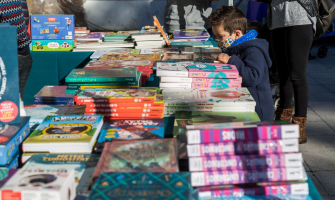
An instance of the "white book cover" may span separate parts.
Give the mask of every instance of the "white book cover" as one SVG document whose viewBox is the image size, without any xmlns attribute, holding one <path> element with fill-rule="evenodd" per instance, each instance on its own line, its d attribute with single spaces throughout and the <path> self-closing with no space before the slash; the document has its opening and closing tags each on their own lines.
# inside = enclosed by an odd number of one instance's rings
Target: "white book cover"
<svg viewBox="0 0 335 200">
<path fill-rule="evenodd" d="M 160 82 L 163 83 L 192 83 L 193 79 L 192 78 L 176 77 L 160 77 Z"/>
<path fill-rule="evenodd" d="M 191 83 L 163 83 L 161 82 L 159 86 L 160 88 L 164 88 L 168 87 L 172 88 L 170 87 L 174 88 L 176 87 L 179 88 L 191 88 Z"/>
<path fill-rule="evenodd" d="M 172 62 L 157 62 L 156 64 L 157 70 L 156 74 L 157 76 L 174 77 L 188 77 L 188 73 L 187 66 L 190 65 L 194 64 L 194 61 L 190 61 L 180 62 L 170 61 Z"/>
</svg>

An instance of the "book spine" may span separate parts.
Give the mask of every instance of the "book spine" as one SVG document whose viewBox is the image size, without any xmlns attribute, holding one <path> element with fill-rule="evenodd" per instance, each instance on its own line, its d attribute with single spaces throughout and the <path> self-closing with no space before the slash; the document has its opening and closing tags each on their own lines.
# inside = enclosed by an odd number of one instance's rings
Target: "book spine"
<svg viewBox="0 0 335 200">
<path fill-rule="evenodd" d="M 235 155 L 252 154 L 256 154 L 263 155 L 271 153 L 280 153 L 295 152 L 299 152 L 298 139 L 285 139 L 281 140 L 260 140 L 256 141 L 236 142 L 215 143 L 205 144 L 201 144 L 189 145 L 187 146 L 188 152 L 188 157 L 199 157 L 216 156 Z"/>
<path fill-rule="evenodd" d="M 38 101 L 34 100 L 34 104 L 39 104 L 54 105 L 75 105 L 74 101 Z"/>
<path fill-rule="evenodd" d="M 164 112 L 164 108 L 149 108 L 151 107 L 145 108 L 133 108 L 129 107 L 127 108 L 86 108 L 85 112 L 88 113 L 162 113 Z"/>
<path fill-rule="evenodd" d="M 298 126 L 284 125 L 274 125 L 272 126 L 251 127 L 247 128 L 214 128 L 206 127 L 206 129 L 198 130 L 188 130 L 187 133 L 188 140 L 188 144 L 198 144 L 202 143 L 205 144 L 209 143 L 226 142 L 247 141 L 268 140 L 294 138 L 299 138 L 299 131 Z"/>
<path fill-rule="evenodd" d="M 239 76 L 239 74 L 235 72 L 208 72 L 200 70 L 199 71 L 195 70 L 190 70 L 189 73 L 189 77 L 192 78 L 200 77 L 207 78 L 213 78 L 217 79 L 224 78 L 232 78 L 230 79 L 238 78 Z"/>
<path fill-rule="evenodd" d="M 162 83 L 192 83 L 192 78 L 175 77 L 161 77 L 160 79 Z"/>
<path fill-rule="evenodd" d="M 106 118 L 115 119 L 123 118 L 134 119 L 147 119 L 145 118 L 152 119 L 156 119 L 161 118 L 163 117 L 163 113 L 104 113 L 104 117 Z M 91 113 L 84 113 L 87 114 L 93 114 Z"/>
<path fill-rule="evenodd" d="M 250 183 L 264 182 L 287 181 L 295 181 L 303 179 L 304 168 L 268 168 L 267 169 L 253 170 L 244 170 L 226 171 L 204 172 L 191 172 L 191 185 L 194 187 L 204 186 L 221 185 L 233 184 Z"/>
<path fill-rule="evenodd" d="M 76 100 L 77 105 L 78 104 L 93 103 L 138 103 L 154 103 L 155 99 L 156 98 L 93 98 L 82 98 L 78 97 Z"/>
<path fill-rule="evenodd" d="M 156 76 L 165 77 L 183 77 L 188 78 L 188 76 L 189 72 L 187 71 L 167 71 L 157 70 L 156 75 Z"/>
<path fill-rule="evenodd" d="M 251 169 L 270 168 L 274 168 L 297 167 L 302 167 L 303 162 L 301 153 L 294 153 L 290 154 L 277 154 L 255 155 L 231 156 L 221 156 L 203 157 L 199 157 L 189 158 L 189 170 L 194 172 L 199 171 L 217 171 L 236 170 Z"/>
<path fill-rule="evenodd" d="M 147 108 L 151 107 L 158 108 L 164 108 L 164 102 L 160 103 L 117 103 L 109 104 L 97 103 L 99 104 L 89 103 L 83 105 L 86 105 L 86 108 L 117 108 L 134 107 L 140 107 Z"/>
<path fill-rule="evenodd" d="M 288 184 L 275 184 L 253 187 L 242 187 L 218 188 L 214 186 L 210 187 L 202 187 L 198 189 L 199 191 L 199 197 L 202 198 L 209 198 L 214 196 L 218 198 L 223 198 L 229 196 L 248 196 L 271 195 L 308 195 L 309 193 L 308 183 L 296 183 Z"/>
<path fill-rule="evenodd" d="M 66 77 L 65 82 L 69 83 L 84 82 L 120 82 L 137 81 L 136 78 L 137 77 L 102 77 L 86 78 L 82 77 L 84 78 L 78 77 L 80 78 Z"/>
<path fill-rule="evenodd" d="M 218 83 L 220 84 L 214 83 L 192 83 L 192 88 L 240 88 L 241 86 L 241 84 L 234 84 Z"/>
<path fill-rule="evenodd" d="M 206 83 L 225 83 L 238 84 L 242 84 L 242 78 L 230 79 L 217 79 L 201 78 L 192 78 L 192 83 L 197 83 L 201 84 Z"/>
<path fill-rule="evenodd" d="M 160 88 L 167 88 L 165 87 L 174 88 L 191 88 L 191 83 L 162 83 L 162 81 L 159 85 Z"/>
<path fill-rule="evenodd" d="M 255 102 L 241 102 L 237 103 L 233 102 L 215 103 L 196 103 L 188 102 L 176 103 L 168 102 L 168 100 L 167 98 L 165 105 L 166 106 L 188 106 L 192 107 L 201 106 L 211 106 L 216 107 L 229 106 L 237 108 L 238 107 L 243 106 L 247 107 L 248 106 L 256 106 Z"/>
</svg>

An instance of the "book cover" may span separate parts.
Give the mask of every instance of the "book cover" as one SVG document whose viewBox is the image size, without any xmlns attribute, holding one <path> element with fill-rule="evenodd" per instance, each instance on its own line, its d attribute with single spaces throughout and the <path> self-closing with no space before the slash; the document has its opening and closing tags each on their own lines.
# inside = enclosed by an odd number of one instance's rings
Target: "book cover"
<svg viewBox="0 0 335 200">
<path fill-rule="evenodd" d="M 210 84 L 208 83 L 216 84 L 214 83 L 218 84 L 227 83 L 238 84 L 242 84 L 242 78 L 240 75 L 238 78 L 234 79 L 219 79 L 203 78 L 191 78 L 193 83 L 198 83 L 202 84 L 206 83 Z"/>
<path fill-rule="evenodd" d="M 200 77 L 207 78 L 219 79 L 222 78 L 228 78 L 232 79 L 240 77 L 239 76 L 239 74 L 235 66 L 234 67 L 233 65 L 228 68 L 220 69 L 189 69 L 189 77 L 192 78 Z"/>
<path fill-rule="evenodd" d="M 236 107 L 222 106 L 218 107 L 208 106 L 166 106 L 165 109 L 166 112 L 170 112 L 185 111 L 192 111 L 211 112 L 255 112 L 255 107 L 253 106 L 247 106 L 245 107 L 243 106 L 235 108 Z"/>
<path fill-rule="evenodd" d="M 123 55 L 117 54 L 107 53 L 103 55 L 99 60 L 133 60 L 151 60 L 160 61 L 161 59 L 161 54 L 129 54 Z"/>
<path fill-rule="evenodd" d="M 31 117 L 29 123 L 30 126 L 35 126 L 33 125 L 40 124 L 47 116 L 58 115 L 81 115 L 85 113 L 85 106 L 83 105 L 66 105 L 62 106 L 56 105 L 29 105 L 24 107 L 25 111 L 26 111 L 26 115 Z"/>
<path fill-rule="evenodd" d="M 156 76 L 169 77 L 188 77 L 188 71 L 186 67 L 191 64 L 194 64 L 193 60 L 189 62 L 157 62 L 156 65 L 157 69 L 156 74 Z"/>
<path fill-rule="evenodd" d="M 129 54 L 131 53 L 131 49 L 123 48 L 118 48 L 120 49 L 114 48 L 116 49 L 99 49 L 94 52 L 90 57 L 90 59 L 98 59 L 106 53 L 111 52 L 113 52 L 113 54 Z"/>
<path fill-rule="evenodd" d="M 189 144 L 210 143 L 222 142 L 241 141 L 271 140 L 280 139 L 295 139 L 299 138 L 299 126 L 295 124 L 288 123 L 284 121 L 277 121 L 273 122 L 251 122 L 221 123 L 215 124 L 195 125 L 191 125 L 187 126 L 187 135 Z"/>
<path fill-rule="evenodd" d="M 173 31 L 173 35 L 174 39 L 180 39 L 197 38 L 206 38 L 210 37 L 210 36 L 206 29 L 182 29 L 180 30 L 175 30 Z"/>
<path fill-rule="evenodd" d="M 2 200 L 23 199 L 21 200 L 30 199 L 49 199 L 59 200 L 70 199 L 75 199 L 75 193 L 74 170 L 68 170 L 67 172 L 56 170 L 28 170 L 20 169 L 5 184 L 0 190 Z"/>
<path fill-rule="evenodd" d="M 164 107 L 159 108 L 151 107 L 121 107 L 117 108 L 86 108 L 85 112 L 88 113 L 126 113 L 163 113 L 164 111 Z"/>
<path fill-rule="evenodd" d="M 211 88 L 215 89 L 228 88 L 241 88 L 241 83 L 234 84 L 228 83 L 192 83 L 191 86 L 191 88 Z"/>
<path fill-rule="evenodd" d="M 280 153 L 299 152 L 298 139 L 281 139 L 277 140 L 265 140 L 237 142 L 214 143 L 206 144 L 200 144 L 188 145 L 187 148 L 188 157 L 197 157 L 216 156 L 235 155 L 252 154 L 263 155 L 271 153 Z"/>
<path fill-rule="evenodd" d="M 76 194 L 83 194 L 90 195 L 88 190 L 90 186 L 93 173 L 101 155 L 93 154 L 34 154 L 29 160 L 22 168 L 24 170 L 52 170 L 65 172 L 69 170 L 74 170 L 74 177 L 76 190 Z"/>
<path fill-rule="evenodd" d="M 34 104 L 37 105 L 35 104 L 40 105 L 60 105 L 58 106 L 63 105 L 74 105 L 74 101 L 69 101 L 65 100 L 67 101 L 59 100 L 50 101 L 44 100 L 34 100 Z"/>
<path fill-rule="evenodd" d="M 29 122 L 30 117 L 21 117 L 20 121 L 22 121 L 20 123 L 0 126 L 0 165 L 7 165 L 13 158 L 13 157 L 19 150 L 20 145 L 24 140 L 30 133 Z"/>
<path fill-rule="evenodd" d="M 158 119 L 163 118 L 163 114 L 165 113 L 161 112 L 163 113 L 100 113 L 103 114 L 105 118 L 114 119 Z M 94 114 L 92 113 L 85 113 L 88 114 Z"/>
<path fill-rule="evenodd" d="M 171 42 L 171 45 L 173 48 L 178 47 L 214 47 L 214 46 L 212 41 L 187 41 L 183 42 Z"/>
<path fill-rule="evenodd" d="M 12 157 L 12 159 L 5 165 L 0 165 L 0 170 L 2 170 L 17 169 L 19 166 L 19 158 L 20 154 L 18 150 Z"/>
<path fill-rule="evenodd" d="M 154 103 L 156 99 L 156 90 L 148 89 L 105 89 L 98 88 L 94 89 L 85 89 L 80 92 L 76 98 L 76 102 L 77 104 L 88 103 Z"/>
<path fill-rule="evenodd" d="M 118 82 L 137 81 L 137 69 L 135 68 L 131 69 L 115 68 L 106 69 L 108 68 L 103 69 L 95 68 L 86 68 L 84 69 L 73 69 L 67 76 L 65 80 L 67 82 Z"/>
<path fill-rule="evenodd" d="M 198 88 L 189 89 L 177 88 L 163 88 L 162 92 L 165 98 L 165 106 L 196 106 L 205 103 L 212 104 L 212 106 L 233 106 L 237 107 L 246 106 L 244 107 L 251 106 L 256 106 L 256 103 L 247 88 L 228 88 L 216 89 L 206 88 L 202 89 Z"/>
<path fill-rule="evenodd" d="M 191 183 L 193 187 L 203 186 L 222 185 L 236 184 L 247 183 L 268 182 L 287 181 L 294 181 L 303 180 L 304 169 L 300 167 L 296 168 L 272 168 L 249 170 L 236 170 L 228 171 L 206 172 L 191 172 Z"/>
<path fill-rule="evenodd" d="M 93 183 L 98 178 L 101 173 L 106 172 L 166 172 L 170 173 L 174 172 L 178 172 L 177 148 L 177 144 L 175 139 L 143 139 L 141 140 L 112 140 L 112 142 L 106 143 L 102 154 L 93 176 Z"/>
<path fill-rule="evenodd" d="M 90 153 L 94 145 L 95 141 L 99 134 L 103 124 L 103 115 L 59 115 L 55 116 L 50 116 L 46 117 L 43 121 L 29 136 L 23 143 L 22 148 L 23 152 L 38 152 L 61 153 Z"/>
<path fill-rule="evenodd" d="M 144 48 L 140 50 L 140 54 L 157 54 L 172 53 L 179 53 L 179 49 L 177 48 L 168 48 L 156 49 Z"/>
<path fill-rule="evenodd" d="M 180 49 L 181 53 L 222 53 L 222 50 L 220 48 L 214 47 L 210 48 L 202 47 L 181 47 Z"/>
<path fill-rule="evenodd" d="M 102 131 L 98 139 L 99 143 L 110 141 L 113 139 L 122 139 L 126 140 L 143 139 L 149 139 L 164 138 L 164 119 L 154 119 L 134 120 L 109 120 L 105 123 Z"/>
<path fill-rule="evenodd" d="M 86 35 L 79 35 L 81 36 L 76 35 L 75 38 L 78 41 L 102 41 L 102 36 L 100 32 L 92 32 Z"/>
<path fill-rule="evenodd" d="M 5 124 L 11 123 L 13 124 L 20 123 L 20 109 L 19 84 L 19 78 L 18 61 L 18 57 L 17 50 L 18 52 L 17 43 L 17 26 L 11 26 L 8 24 L 0 24 L 0 44 L 1 42 L 0 51 L 0 84 L 1 88 L 0 93 L 0 125 Z"/>
<path fill-rule="evenodd" d="M 165 83 L 192 83 L 193 79 L 192 78 L 180 77 L 160 77 L 160 82 Z"/>
<path fill-rule="evenodd" d="M 192 54 L 182 54 L 178 53 L 180 54 L 172 53 L 164 53 L 162 60 L 163 61 L 193 61 L 194 59 L 194 55 Z"/>
<path fill-rule="evenodd" d="M 45 86 L 34 96 L 34 100 L 41 101 L 54 101 L 58 100 L 65 101 L 73 101 L 75 95 L 67 94 L 66 95 L 66 90 L 68 86 Z"/>
<path fill-rule="evenodd" d="M 232 71 L 238 72 L 236 66 L 228 64 L 214 63 L 203 63 L 199 62 L 201 63 L 196 63 L 192 65 L 188 65 L 187 68 L 190 69 L 206 70 L 219 69 L 231 70 Z M 214 54 L 198 54 L 201 55 L 208 55 L 209 57 Z M 197 56 L 196 54 L 195 56 Z"/>
<path fill-rule="evenodd" d="M 0 180 L 1 180 L 0 183 L 0 188 L 2 188 L 5 183 L 19 170 L 17 169 L 7 169 L 5 170 L 0 170 L 1 177 Z"/>
<path fill-rule="evenodd" d="M 239 170 L 273 168 L 281 168 L 302 167 L 303 159 L 301 153 L 289 153 L 285 154 L 276 154 L 254 155 L 243 155 L 223 156 L 201 157 L 197 157 L 189 158 L 189 169 L 191 172 L 212 171 L 222 171 Z"/>
<path fill-rule="evenodd" d="M 150 68 L 148 69 L 152 68 L 155 62 L 156 61 L 148 59 L 146 60 L 104 60 L 92 61 L 88 63 L 85 67 L 86 68 L 100 68 L 125 67 L 134 66 L 132 67 Z"/>
<path fill-rule="evenodd" d="M 308 195 L 309 193 L 308 183 L 273 183 L 275 184 L 270 184 L 259 186 L 250 186 L 248 187 L 244 186 L 240 186 L 226 187 L 226 188 L 218 186 L 204 187 L 198 187 L 199 194 L 199 198 L 212 198 L 210 197 L 224 198 L 228 196 L 242 197 L 243 196 L 249 196 L 272 195 L 279 195 L 277 194 L 286 195 Z"/>
<path fill-rule="evenodd" d="M 170 199 L 177 200 L 197 200 L 197 195 L 194 199 L 193 195 L 195 191 L 190 184 L 190 173 L 186 172 L 176 173 L 152 173 L 148 172 L 138 173 L 120 173 L 102 173 L 94 187 L 90 196 L 88 199 L 91 200 L 107 200 L 111 199 L 116 200 L 135 199 L 148 200 Z"/>
<path fill-rule="evenodd" d="M 194 54 L 194 58 L 196 61 L 203 62 L 208 62 L 206 61 L 212 62 L 217 61 L 217 59 L 220 53 L 201 53 L 199 54 Z"/>
</svg>

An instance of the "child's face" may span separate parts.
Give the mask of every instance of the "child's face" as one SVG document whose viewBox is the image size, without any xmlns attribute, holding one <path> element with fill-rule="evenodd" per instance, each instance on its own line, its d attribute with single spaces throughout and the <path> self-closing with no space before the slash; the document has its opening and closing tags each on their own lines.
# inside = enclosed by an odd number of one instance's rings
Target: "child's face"
<svg viewBox="0 0 335 200">
<path fill-rule="evenodd" d="M 216 37 L 216 39 L 220 41 L 225 41 L 230 35 L 230 37 L 232 40 L 236 40 L 242 36 L 243 35 L 241 31 L 239 30 L 234 31 L 231 35 L 229 32 L 228 32 L 224 30 L 224 26 L 222 25 L 218 26 L 213 26 L 212 28 L 213 32 Z"/>
</svg>

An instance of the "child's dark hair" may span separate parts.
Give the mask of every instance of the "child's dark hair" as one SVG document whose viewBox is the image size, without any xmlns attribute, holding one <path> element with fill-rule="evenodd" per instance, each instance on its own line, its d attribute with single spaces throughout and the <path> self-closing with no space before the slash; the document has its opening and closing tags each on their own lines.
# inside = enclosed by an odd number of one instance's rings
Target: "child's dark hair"
<svg viewBox="0 0 335 200">
<path fill-rule="evenodd" d="M 230 6 L 222 5 L 222 6 L 215 11 L 215 12 L 210 15 L 208 19 L 211 25 L 215 27 L 215 26 L 219 26 L 221 25 L 223 26 L 225 31 L 229 32 L 231 35 L 234 31 L 238 30 L 242 31 L 243 34 L 246 34 L 247 22 L 247 20 L 245 16 L 242 11 L 238 9 L 234 6 Z"/>
</svg>

